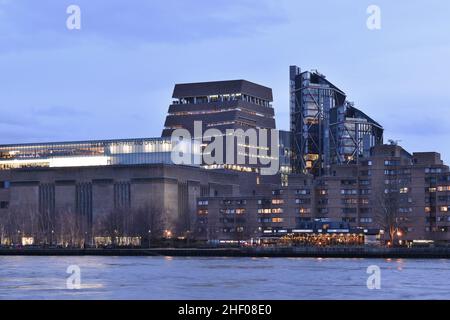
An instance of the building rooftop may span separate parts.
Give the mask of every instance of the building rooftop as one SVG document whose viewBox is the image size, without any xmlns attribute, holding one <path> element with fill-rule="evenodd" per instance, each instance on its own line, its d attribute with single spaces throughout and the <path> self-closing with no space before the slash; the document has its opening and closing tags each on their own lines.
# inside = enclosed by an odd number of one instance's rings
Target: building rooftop
<svg viewBox="0 0 450 320">
<path fill-rule="evenodd" d="M 255 83 L 244 80 L 229 80 L 225 81 L 202 82 L 194 83 L 176 84 L 173 93 L 173 98 L 182 98 L 200 96 L 206 96 L 224 94 L 234 94 L 239 93 L 257 97 L 269 101 L 273 101 L 272 89 Z"/>
</svg>

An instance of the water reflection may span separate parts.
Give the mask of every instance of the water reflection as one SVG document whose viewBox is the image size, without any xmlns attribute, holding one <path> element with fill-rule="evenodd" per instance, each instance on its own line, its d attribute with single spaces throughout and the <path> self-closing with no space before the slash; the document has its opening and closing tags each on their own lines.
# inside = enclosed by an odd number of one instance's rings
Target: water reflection
<svg viewBox="0 0 450 320">
<path fill-rule="evenodd" d="M 449 260 L 368 259 L 274 258 L 192 258 L 167 257 L 0 257 L 0 299 L 407 299 L 450 299 L 448 273 Z M 375 265 L 381 269 L 382 290 L 367 290 L 367 267 Z M 66 272 L 68 265 L 79 265 L 81 272 L 81 288 L 77 290 L 67 290 L 66 281 L 69 276 Z"/>
</svg>

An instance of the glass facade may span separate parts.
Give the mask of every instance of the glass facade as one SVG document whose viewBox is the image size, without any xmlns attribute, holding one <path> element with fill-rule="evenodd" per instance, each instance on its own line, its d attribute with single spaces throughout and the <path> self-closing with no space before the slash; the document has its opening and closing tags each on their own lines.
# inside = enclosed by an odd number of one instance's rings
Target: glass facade
<svg viewBox="0 0 450 320">
<path fill-rule="evenodd" d="M 7 145 L 0 145 L 0 170 L 29 167 L 68 167 L 91 166 L 116 165 L 149 164 L 157 163 L 172 164 L 171 153 L 173 148 L 173 144 L 170 138 L 146 138 L 141 139 L 111 140 L 72 142 L 29 144 Z"/>
</svg>

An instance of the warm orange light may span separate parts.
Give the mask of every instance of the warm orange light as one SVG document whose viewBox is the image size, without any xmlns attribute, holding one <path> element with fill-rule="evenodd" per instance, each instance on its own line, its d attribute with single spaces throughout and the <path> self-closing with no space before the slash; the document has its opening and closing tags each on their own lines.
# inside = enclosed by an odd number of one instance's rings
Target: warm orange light
<svg viewBox="0 0 450 320">
<path fill-rule="evenodd" d="M 172 232 L 169 230 L 165 230 L 164 233 L 165 238 L 166 238 L 170 239 L 172 236 Z"/>
</svg>

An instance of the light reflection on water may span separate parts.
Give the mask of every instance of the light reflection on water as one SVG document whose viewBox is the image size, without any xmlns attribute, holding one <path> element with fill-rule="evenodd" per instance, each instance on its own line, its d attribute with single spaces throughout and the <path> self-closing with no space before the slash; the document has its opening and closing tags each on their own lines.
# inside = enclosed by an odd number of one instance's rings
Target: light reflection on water
<svg viewBox="0 0 450 320">
<path fill-rule="evenodd" d="M 0 257 L 0 299 L 450 299 L 450 260 L 363 259 L 247 258 L 194 258 L 160 257 Z M 81 288 L 77 290 L 66 289 L 67 269 L 68 265 L 78 265 L 81 269 Z M 366 271 L 371 264 L 381 267 L 381 290 L 368 290 L 366 284 L 368 275 Z"/>
</svg>

